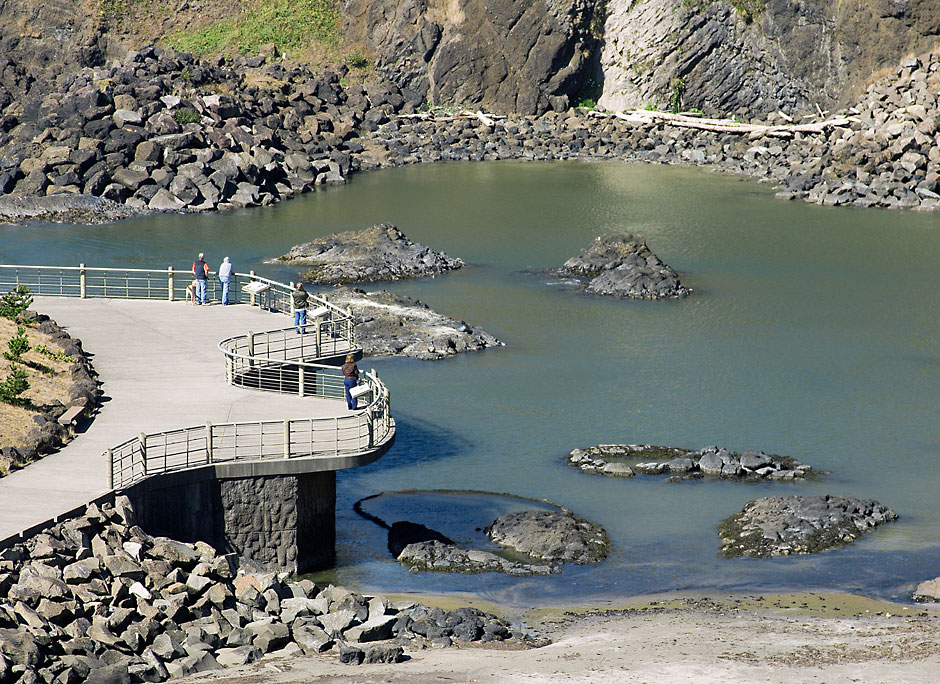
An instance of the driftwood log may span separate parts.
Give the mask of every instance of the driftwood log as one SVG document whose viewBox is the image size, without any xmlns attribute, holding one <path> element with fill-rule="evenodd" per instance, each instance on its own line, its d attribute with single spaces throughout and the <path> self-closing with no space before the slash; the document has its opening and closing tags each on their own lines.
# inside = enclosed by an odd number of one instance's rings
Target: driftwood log
<svg viewBox="0 0 940 684">
<path fill-rule="evenodd" d="M 775 125 L 746 123 L 725 119 L 716 119 L 651 110 L 631 110 L 624 112 L 603 112 L 591 111 L 588 115 L 603 118 L 615 118 L 636 124 L 650 124 L 661 122 L 680 127 L 719 132 L 746 134 L 755 137 L 766 135 L 776 137 L 791 137 L 794 133 L 821 134 L 834 127 L 845 126 L 856 120 L 849 117 L 838 117 L 819 122 L 805 123 L 791 123 Z"/>
</svg>

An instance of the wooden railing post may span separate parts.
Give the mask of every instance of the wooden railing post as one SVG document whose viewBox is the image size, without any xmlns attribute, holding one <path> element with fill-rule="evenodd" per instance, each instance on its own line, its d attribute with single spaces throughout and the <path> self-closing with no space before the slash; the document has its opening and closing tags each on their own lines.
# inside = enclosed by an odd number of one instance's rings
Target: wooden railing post
<svg viewBox="0 0 940 684">
<path fill-rule="evenodd" d="M 84 263 L 80 263 L 80 298 L 85 299 L 87 291 L 86 286 L 86 272 Z"/>
<path fill-rule="evenodd" d="M 174 301 L 174 271 L 173 266 L 169 266 L 167 270 L 168 274 L 168 301 Z"/>
<path fill-rule="evenodd" d="M 290 458 L 290 421 L 287 417 L 284 420 L 284 458 Z"/>
<path fill-rule="evenodd" d="M 206 435 L 206 440 L 207 462 L 211 464 L 213 461 L 213 448 L 212 425 L 211 421 L 206 421 L 205 425 Z"/>
<path fill-rule="evenodd" d="M 147 458 L 146 433 L 139 433 L 139 437 L 140 449 L 142 461 L 142 472 L 143 476 L 147 477 Z"/>
<path fill-rule="evenodd" d="M 249 297 L 249 302 L 251 306 L 256 306 L 256 294 L 252 290 Z M 255 271 L 250 269 L 249 274 L 252 282 L 254 281 L 255 275 Z"/>
</svg>

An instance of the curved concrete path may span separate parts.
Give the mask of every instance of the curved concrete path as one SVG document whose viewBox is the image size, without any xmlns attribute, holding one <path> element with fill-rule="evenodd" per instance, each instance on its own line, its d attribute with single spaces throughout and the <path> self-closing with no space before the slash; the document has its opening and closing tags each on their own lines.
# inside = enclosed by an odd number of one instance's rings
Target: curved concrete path
<svg viewBox="0 0 940 684">
<path fill-rule="evenodd" d="M 36 297 L 32 309 L 48 314 L 83 343 L 83 348 L 91 354 L 105 400 L 91 424 L 63 449 L 0 479 L 0 540 L 68 512 L 109 491 L 105 450 L 142 432 L 151 433 L 214 422 L 274 420 L 341 415 L 346 412 L 345 402 L 314 397 L 299 397 L 241 389 L 226 385 L 224 359 L 217 347 L 219 340 L 235 335 L 290 326 L 289 317 L 245 305 L 192 307 L 181 302 L 137 300 Z"/>
</svg>

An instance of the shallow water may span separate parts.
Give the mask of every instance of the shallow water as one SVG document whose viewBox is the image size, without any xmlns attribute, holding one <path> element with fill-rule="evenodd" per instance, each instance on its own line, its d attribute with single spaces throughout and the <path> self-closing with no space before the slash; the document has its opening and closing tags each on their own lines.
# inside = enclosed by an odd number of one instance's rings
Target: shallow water
<svg viewBox="0 0 940 684">
<path fill-rule="evenodd" d="M 902 598 L 915 582 L 940 574 L 940 499 L 937 495 L 940 339 L 940 215 L 824 207 L 775 200 L 770 186 L 693 169 L 582 162 L 506 163 L 418 166 L 359 175 L 349 184 L 271 207 L 209 216 L 143 218 L 110 226 L 0 228 L 0 262 L 187 267 L 196 251 L 205 251 L 213 267 L 227 254 L 239 269 L 288 280 L 296 274 L 260 260 L 286 252 L 290 245 L 332 232 L 391 220 L 410 237 L 469 262 L 464 270 L 434 279 L 384 285 L 496 334 L 508 346 L 438 362 L 368 359 L 389 386 L 400 435 L 394 449 L 375 465 L 338 475 L 337 568 L 323 577 L 360 587 L 388 591 L 474 591 L 503 602 L 525 605 L 683 589 L 744 589 L 833 588 Z M 353 501 L 377 492 L 415 489 L 472 489 L 550 499 L 606 527 L 614 547 L 607 562 L 546 577 L 411 575 L 390 558 L 381 529 L 352 512 Z M 901 519 L 840 550 L 809 557 L 727 560 L 718 556 L 717 524 L 755 497 L 790 493 L 831 493 L 875 498 L 899 512 Z M 563 461 L 572 447 L 611 442 L 647 442 L 694 448 L 710 444 L 789 455 L 831 474 L 807 483 L 665 482 L 657 478 L 618 480 L 582 474 Z M 696 293 L 682 301 L 634 302 L 582 296 L 543 274 L 588 244 L 595 235 L 611 230 L 637 231 Z"/>
</svg>

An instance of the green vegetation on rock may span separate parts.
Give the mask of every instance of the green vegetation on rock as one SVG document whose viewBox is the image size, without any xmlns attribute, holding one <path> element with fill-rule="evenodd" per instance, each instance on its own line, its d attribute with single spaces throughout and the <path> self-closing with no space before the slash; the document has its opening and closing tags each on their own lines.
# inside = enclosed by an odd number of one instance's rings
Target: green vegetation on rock
<svg viewBox="0 0 940 684">
<path fill-rule="evenodd" d="M 19 319 L 32 303 L 32 299 L 29 288 L 23 285 L 18 285 L 15 289 L 11 290 L 0 297 L 0 317 L 15 321 Z"/>
<path fill-rule="evenodd" d="M 193 30 L 178 32 L 168 37 L 166 42 L 176 49 L 191 52 L 198 55 L 228 53 L 255 54 L 261 46 L 274 43 L 279 50 L 288 51 L 301 49 L 316 44 L 334 44 L 338 38 L 339 16 L 336 0 L 257 0 L 241 18 L 227 19 Z"/>
<path fill-rule="evenodd" d="M 729 0 L 729 4 L 736 10 L 738 14 L 745 22 L 749 23 L 758 17 L 766 8 L 765 0 Z M 682 6 L 687 9 L 701 9 L 710 6 L 719 0 L 682 0 Z"/>
</svg>

